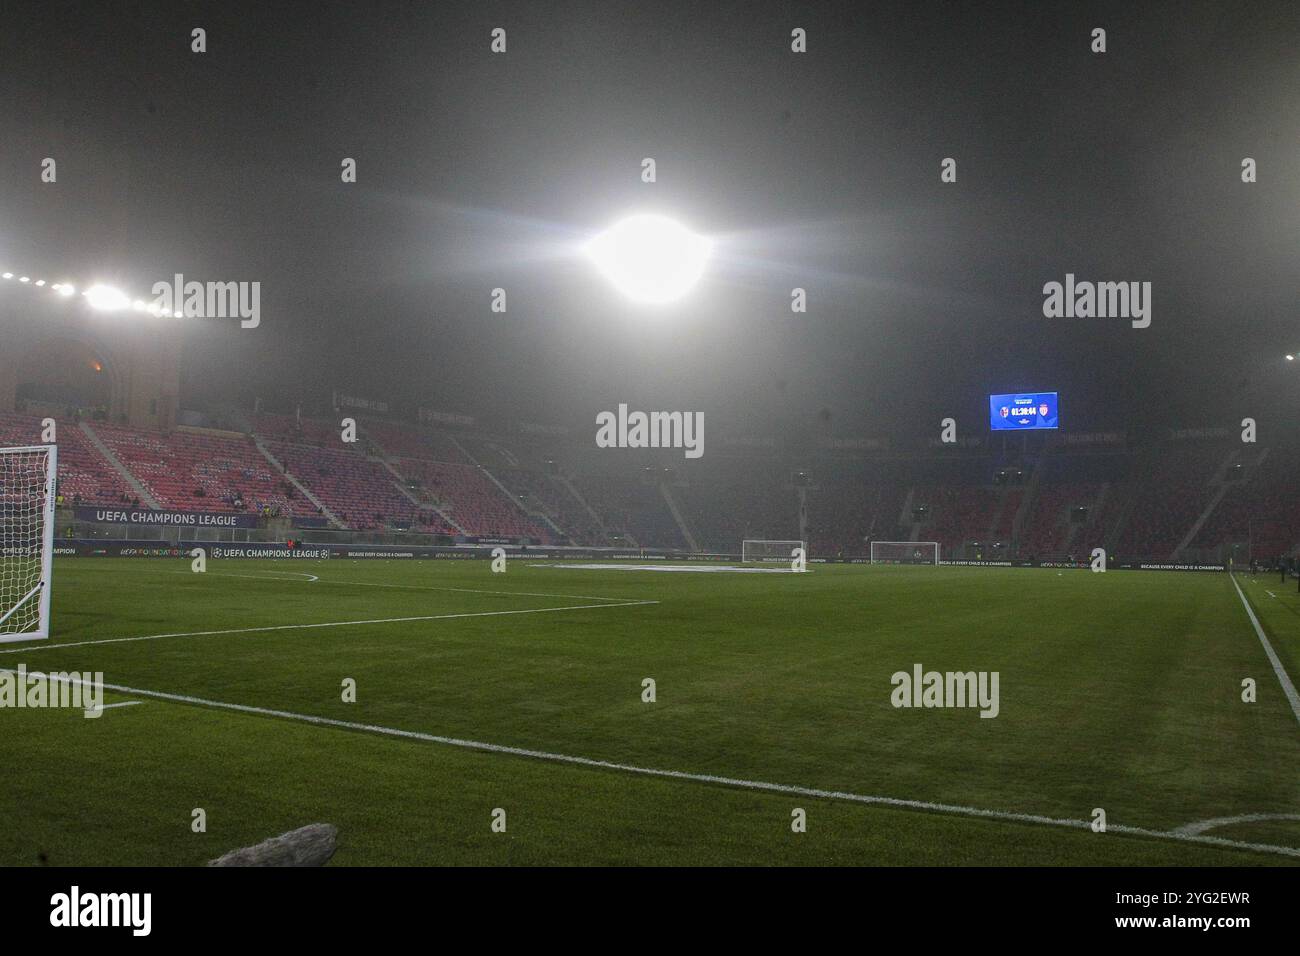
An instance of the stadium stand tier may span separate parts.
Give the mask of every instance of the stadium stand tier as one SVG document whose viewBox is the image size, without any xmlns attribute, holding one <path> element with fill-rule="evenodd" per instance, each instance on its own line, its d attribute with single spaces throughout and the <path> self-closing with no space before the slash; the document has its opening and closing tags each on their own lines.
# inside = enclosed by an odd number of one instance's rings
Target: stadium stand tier
<svg viewBox="0 0 1300 956">
<path fill-rule="evenodd" d="M 532 519 L 489 478 L 480 466 L 412 458 L 401 458 L 394 461 L 394 465 L 404 478 L 411 482 L 432 501 L 447 509 L 449 516 L 468 534 L 479 536 L 531 537 L 545 541 L 551 537 L 547 529 Z"/>
<path fill-rule="evenodd" d="M 290 486 L 249 439 L 192 431 L 177 430 L 168 435 L 107 423 L 96 423 L 90 427 L 109 450 L 162 507 L 179 510 L 261 513 L 268 509 L 274 514 L 315 515 L 317 510 Z"/>
<path fill-rule="evenodd" d="M 59 492 L 68 504 L 97 505 L 119 504 L 132 498 L 134 493 L 114 467 L 87 439 L 75 420 L 57 421 L 58 467 Z M 12 413 L 0 413 L 0 446 L 15 446 L 39 444 L 43 429 L 41 417 Z"/>
<path fill-rule="evenodd" d="M 736 553 L 744 538 L 807 539 L 812 558 L 863 557 L 872 540 L 939 541 L 944 559 L 1086 560 L 1093 547 L 1105 547 L 1112 557 L 1150 561 L 1270 561 L 1300 545 L 1300 514 L 1295 495 L 1300 453 L 1294 446 L 1244 447 L 1228 438 L 1194 438 L 1077 449 L 1058 443 L 1004 459 L 990 448 L 867 455 L 746 453 L 666 467 L 628 460 L 620 471 L 562 440 L 447 432 L 421 425 L 369 418 L 361 420 L 358 443 L 343 443 L 338 425 L 328 420 L 259 412 L 249 419 L 249 436 L 185 426 L 166 434 L 102 422 L 60 422 L 59 488 L 67 504 L 131 504 L 138 496 L 131 479 L 167 509 L 283 515 L 363 532 L 392 530 L 530 540 L 546 544 Z M 30 414 L 0 413 L 0 442 L 11 445 L 39 442 L 41 418 Z"/>
</svg>

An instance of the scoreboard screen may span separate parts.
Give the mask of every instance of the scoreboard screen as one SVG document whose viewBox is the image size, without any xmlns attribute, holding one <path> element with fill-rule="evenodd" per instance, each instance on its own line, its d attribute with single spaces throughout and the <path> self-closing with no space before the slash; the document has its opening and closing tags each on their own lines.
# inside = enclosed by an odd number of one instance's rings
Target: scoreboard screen
<svg viewBox="0 0 1300 956">
<path fill-rule="evenodd" d="M 990 426 L 992 430 L 1058 429 L 1058 396 L 1056 392 L 1002 394 L 990 396 Z"/>
</svg>

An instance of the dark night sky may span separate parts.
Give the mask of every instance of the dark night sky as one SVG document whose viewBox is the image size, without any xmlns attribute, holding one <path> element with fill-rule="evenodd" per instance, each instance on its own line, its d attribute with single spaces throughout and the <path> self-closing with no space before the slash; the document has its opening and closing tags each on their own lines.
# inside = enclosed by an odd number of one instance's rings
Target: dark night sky
<svg viewBox="0 0 1300 956">
<path fill-rule="evenodd" d="M 1151 424 L 1232 425 L 1262 401 L 1293 423 L 1300 373 L 1280 356 L 1300 346 L 1300 3 L 989 3 L 467 3 L 227 4 L 7 4 L 0 53 L 0 264 L 78 278 L 107 278 L 140 291 L 169 276 L 261 281 L 263 327 L 251 332 L 208 322 L 187 330 L 183 400 L 321 400 L 333 383 L 365 395 L 473 413 L 584 425 L 622 400 L 636 407 L 701 410 L 725 432 L 801 429 L 827 408 L 840 435 L 934 428 L 945 414 L 980 425 L 988 391 L 1060 389 L 1063 421 L 1076 429 Z M 642 208 L 671 212 L 720 242 L 704 283 L 682 305 L 652 315 L 625 303 L 565 247 Z M 1153 326 L 1134 331 L 1124 319 L 1043 319 L 1041 286 L 1072 271 L 1081 279 L 1152 281 Z M 790 314 L 791 287 L 808 288 L 809 314 Z M 789 53 L 789 30 L 808 29 L 809 53 Z M 1089 52 L 1091 27 L 1107 28 L 1109 53 Z M 488 311 L 493 286 L 508 289 L 509 313 Z M 39 162 L 55 156 L 60 182 L 40 184 Z M 191 27 L 208 30 L 208 53 L 189 53 Z M 342 157 L 358 159 L 358 184 L 339 182 Z M 489 31 L 508 30 L 508 54 L 489 53 Z M 1240 183 L 1242 157 L 1259 161 L 1259 183 Z M 942 157 L 958 159 L 958 183 L 939 182 Z M 643 156 L 658 160 L 658 183 L 638 179 Z"/>
</svg>

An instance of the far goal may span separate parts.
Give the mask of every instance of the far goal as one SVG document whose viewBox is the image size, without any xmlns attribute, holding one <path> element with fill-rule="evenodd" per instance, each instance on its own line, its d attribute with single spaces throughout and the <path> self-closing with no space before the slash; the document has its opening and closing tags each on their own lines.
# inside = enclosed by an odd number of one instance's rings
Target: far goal
<svg viewBox="0 0 1300 956">
<path fill-rule="evenodd" d="M 919 542 L 874 541 L 870 543 L 870 563 L 916 564 L 939 565 L 939 542 Z"/>
<path fill-rule="evenodd" d="M 55 509 L 55 492 L 57 452 L 54 445 L 43 446 L 0 448 L 0 643 L 44 639 L 50 637 L 50 600 Z"/>
<path fill-rule="evenodd" d="M 742 543 L 742 562 L 780 562 L 788 564 L 794 559 L 794 551 L 801 548 L 806 559 L 806 542 L 798 540 L 745 539 Z"/>
</svg>

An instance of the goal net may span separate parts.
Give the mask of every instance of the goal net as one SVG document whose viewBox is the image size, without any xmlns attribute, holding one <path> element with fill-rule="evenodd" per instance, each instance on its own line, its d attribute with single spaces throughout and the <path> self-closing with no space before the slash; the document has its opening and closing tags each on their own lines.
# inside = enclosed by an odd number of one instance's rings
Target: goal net
<svg viewBox="0 0 1300 956">
<path fill-rule="evenodd" d="M 870 563 L 920 564 L 939 565 L 939 544 L 935 542 L 918 542 L 872 541 L 870 545 Z"/>
<path fill-rule="evenodd" d="M 742 543 L 742 562 L 777 562 L 790 563 L 793 559 L 793 553 L 795 549 L 803 549 L 806 558 L 806 545 L 804 541 L 796 540 L 785 540 L 745 539 Z"/>
<path fill-rule="evenodd" d="M 0 642 L 45 639 L 50 635 L 50 590 L 52 567 L 57 449 L 52 446 L 0 448 Z"/>
</svg>

